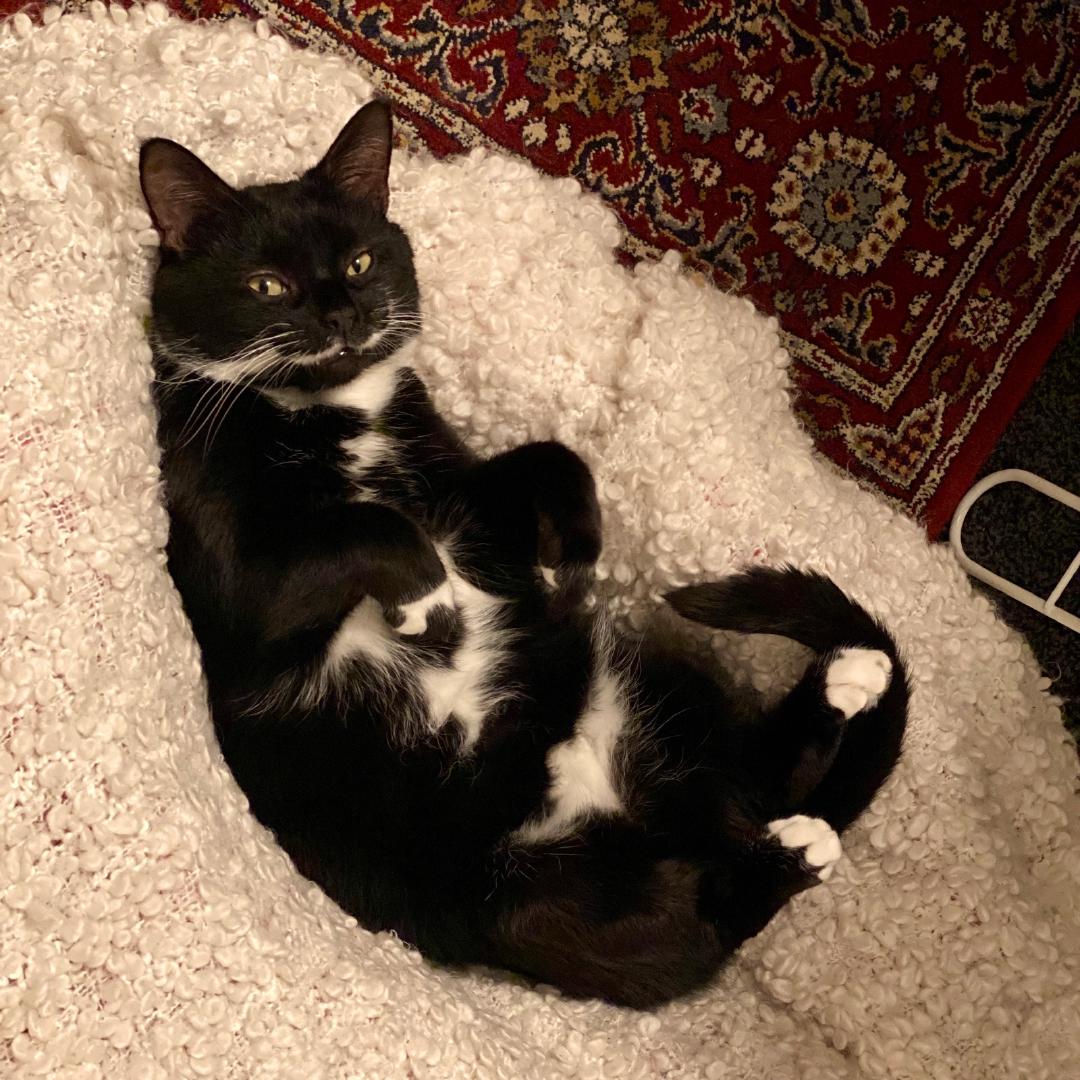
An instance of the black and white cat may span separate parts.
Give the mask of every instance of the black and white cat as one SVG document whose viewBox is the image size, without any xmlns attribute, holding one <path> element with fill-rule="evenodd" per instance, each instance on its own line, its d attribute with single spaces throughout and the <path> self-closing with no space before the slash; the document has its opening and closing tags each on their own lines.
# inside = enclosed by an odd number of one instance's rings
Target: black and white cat
<svg viewBox="0 0 1080 1080">
<path fill-rule="evenodd" d="M 601 545 L 601 520 L 591 475 L 579 457 L 558 443 L 536 443 L 479 461 L 438 415 L 406 356 L 422 321 L 410 247 L 403 230 L 386 219 L 392 120 L 387 105 L 374 101 L 355 114 L 321 162 L 296 181 L 233 190 L 187 149 L 158 138 L 141 147 L 141 184 L 162 243 L 153 291 L 153 341 L 164 491 L 171 517 L 168 564 L 201 647 L 214 723 L 222 752 L 253 808 L 303 872 L 370 930 L 393 930 L 436 962 L 501 965 L 579 994 L 644 1008 L 700 986 L 794 894 L 828 877 L 841 852 L 837 834 L 864 809 L 897 760 L 906 719 L 907 678 L 889 633 L 826 578 L 789 569 L 758 569 L 668 596 L 678 613 L 705 626 L 787 635 L 818 654 L 796 687 L 774 709 L 747 702 L 656 640 L 626 641 L 583 603 Z"/>
</svg>

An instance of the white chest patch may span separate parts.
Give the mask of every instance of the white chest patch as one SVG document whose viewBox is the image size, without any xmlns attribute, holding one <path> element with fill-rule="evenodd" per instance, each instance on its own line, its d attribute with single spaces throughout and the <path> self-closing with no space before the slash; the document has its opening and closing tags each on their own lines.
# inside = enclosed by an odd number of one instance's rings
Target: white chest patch
<svg viewBox="0 0 1080 1080">
<path fill-rule="evenodd" d="M 392 399 L 397 389 L 401 371 L 409 366 L 404 360 L 391 357 L 374 365 L 349 382 L 324 391 L 320 395 L 320 403 L 325 405 L 360 409 L 371 415 L 376 415 L 382 412 Z"/>
<path fill-rule="evenodd" d="M 361 479 L 368 470 L 388 460 L 393 451 L 393 441 L 389 436 L 377 431 L 370 430 L 357 437 L 343 441 L 341 447 L 348 457 L 346 468 L 349 474 L 357 479 Z"/>
<path fill-rule="evenodd" d="M 504 602 L 469 584 L 456 570 L 447 550 L 438 548 L 447 570 L 447 581 L 429 595 L 402 609 L 406 621 L 396 629 L 390 626 L 379 603 L 368 596 L 345 617 L 329 645 L 319 672 L 307 689 L 309 697 L 317 700 L 336 679 L 364 678 L 366 690 L 374 690 L 397 715 L 398 736 L 403 743 L 442 728 L 453 716 L 465 732 L 461 749 L 467 753 L 480 737 L 485 719 L 494 707 L 514 692 L 497 675 L 508 654 L 511 633 L 501 626 L 500 613 Z M 462 640 L 447 667 L 423 665 L 408 638 L 424 630 L 427 612 L 438 603 L 453 607 L 462 623 Z M 357 673 L 348 663 L 355 660 L 363 662 L 367 673 Z"/>
<path fill-rule="evenodd" d="M 528 822 L 517 832 L 515 839 L 525 843 L 541 843 L 556 840 L 570 832 L 581 818 L 592 813 L 617 813 L 623 808 L 615 787 L 614 762 L 618 742 L 627 724 L 626 703 L 618 680 L 610 671 L 602 670 L 595 678 L 587 707 L 578 721 L 574 737 L 555 746 L 548 752 L 547 760 L 551 781 L 547 796 L 551 806 L 543 815 Z"/>
<path fill-rule="evenodd" d="M 399 384 L 401 371 L 412 368 L 407 359 L 396 354 L 371 366 L 348 383 L 315 393 L 305 392 L 290 388 L 280 389 L 268 389 L 262 392 L 282 409 L 296 411 L 318 405 L 359 409 L 374 417 L 382 412 L 393 398 Z"/>
<path fill-rule="evenodd" d="M 332 669 L 339 667 L 343 661 L 361 656 L 384 673 L 388 674 L 407 659 L 405 645 L 387 622 L 380 604 L 372 597 L 365 597 L 344 619 L 329 644 L 324 665 Z"/>
<path fill-rule="evenodd" d="M 512 691 L 495 678 L 507 654 L 509 635 L 500 625 L 500 611 L 504 603 L 470 584 L 455 571 L 449 553 L 439 549 L 448 573 L 448 582 L 453 598 L 453 605 L 462 623 L 463 637 L 449 667 L 423 668 L 419 676 L 420 687 L 427 706 L 429 723 L 439 730 L 453 715 L 464 730 L 463 752 L 470 750 L 479 738 L 485 718 L 494 706 L 506 698 Z"/>
</svg>

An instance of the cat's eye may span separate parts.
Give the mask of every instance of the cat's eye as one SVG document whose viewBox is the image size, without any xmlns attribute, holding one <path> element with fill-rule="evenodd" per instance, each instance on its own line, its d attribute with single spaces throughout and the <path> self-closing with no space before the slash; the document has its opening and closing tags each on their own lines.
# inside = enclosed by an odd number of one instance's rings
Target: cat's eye
<svg viewBox="0 0 1080 1080">
<path fill-rule="evenodd" d="M 259 296 L 267 298 L 277 298 L 283 296 L 288 290 L 288 286 L 279 276 L 264 272 L 250 276 L 247 281 L 248 288 Z"/>
<path fill-rule="evenodd" d="M 345 273 L 348 278 L 356 278 L 365 274 L 370 268 L 373 261 L 371 253 L 367 251 L 361 251 L 354 256 L 347 265 Z"/>
</svg>

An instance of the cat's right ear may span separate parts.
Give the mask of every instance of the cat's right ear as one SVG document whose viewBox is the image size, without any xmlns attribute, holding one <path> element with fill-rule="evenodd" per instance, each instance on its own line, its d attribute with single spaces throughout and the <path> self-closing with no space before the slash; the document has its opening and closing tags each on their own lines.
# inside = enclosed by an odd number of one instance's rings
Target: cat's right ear
<svg viewBox="0 0 1080 1080">
<path fill-rule="evenodd" d="M 217 214 L 236 202 L 236 192 L 194 154 L 179 144 L 167 139 L 155 138 L 142 144 L 140 151 L 140 178 L 143 194 L 163 247 L 176 252 L 183 252 L 189 247 L 192 228 L 199 220 Z"/>
</svg>

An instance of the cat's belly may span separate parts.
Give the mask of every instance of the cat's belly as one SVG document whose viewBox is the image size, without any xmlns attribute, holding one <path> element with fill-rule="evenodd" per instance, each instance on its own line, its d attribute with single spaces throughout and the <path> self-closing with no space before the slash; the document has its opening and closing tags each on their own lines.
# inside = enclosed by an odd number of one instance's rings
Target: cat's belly
<svg viewBox="0 0 1080 1080">
<path fill-rule="evenodd" d="M 578 719 L 573 737 L 557 744 L 548 751 L 547 763 L 550 780 L 543 809 L 527 821 L 513 836 L 514 841 L 526 844 L 548 843 L 567 836 L 589 817 L 618 815 L 622 810 L 620 763 L 623 759 L 630 717 L 625 690 L 617 676 L 602 663 L 593 678 L 587 705 Z"/>
<path fill-rule="evenodd" d="M 331 680 L 353 679 L 369 684 L 356 689 L 375 692 L 382 698 L 395 740 L 405 744 L 442 729 L 453 718 L 462 730 L 461 753 L 468 753 L 479 739 L 487 716 L 513 693 L 499 676 L 508 658 L 513 633 L 504 626 L 503 601 L 473 586 L 459 574 L 448 551 L 439 549 L 448 574 L 446 582 L 430 594 L 402 608 L 406 619 L 397 630 L 388 624 L 378 603 L 367 597 L 344 620 L 327 648 L 323 675 Z M 428 613 L 441 604 L 454 608 L 462 634 L 458 645 L 445 661 L 430 661 L 411 639 L 425 630 Z"/>
<path fill-rule="evenodd" d="M 462 640 L 446 667 L 426 666 L 418 671 L 418 681 L 431 726 L 438 730 L 453 716 L 463 731 L 462 751 L 469 751 L 480 737 L 486 717 L 497 705 L 511 696 L 511 691 L 499 677 L 508 657 L 512 634 L 503 624 L 502 615 L 503 601 L 482 591 L 465 580 L 456 570 L 448 554 L 440 550 L 448 573 L 448 582 L 455 610 L 462 626 Z"/>
<path fill-rule="evenodd" d="M 461 641 L 445 664 L 424 663 L 407 636 L 390 627 L 376 601 L 367 598 L 348 615 L 328 648 L 327 661 L 341 677 L 370 680 L 369 686 L 380 686 L 388 722 L 396 725 L 391 735 L 403 745 L 439 731 L 453 719 L 463 733 L 458 753 L 468 754 L 478 743 L 489 715 L 515 693 L 502 672 L 515 644 L 515 633 L 505 627 L 504 602 L 469 583 L 457 570 L 448 550 L 438 548 L 447 570 L 447 583 L 408 607 L 413 631 L 424 629 L 425 613 L 450 599 L 461 625 Z M 622 765 L 631 725 L 631 711 L 625 686 L 609 664 L 604 645 L 597 641 L 591 663 L 594 668 L 588 695 L 571 737 L 552 746 L 545 755 L 549 779 L 541 807 L 511 837 L 521 844 L 549 843 L 568 836 L 589 817 L 618 815 L 624 810 Z"/>
</svg>

